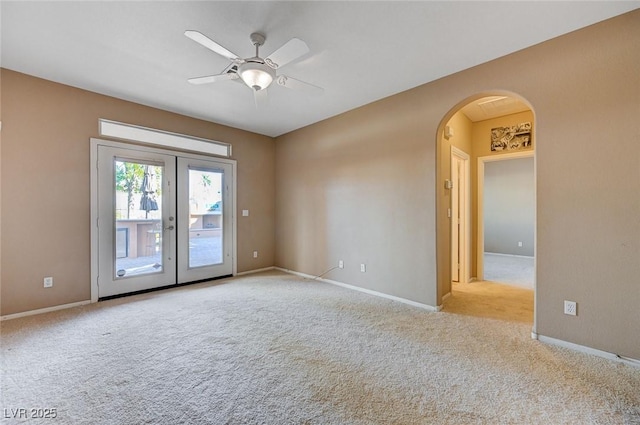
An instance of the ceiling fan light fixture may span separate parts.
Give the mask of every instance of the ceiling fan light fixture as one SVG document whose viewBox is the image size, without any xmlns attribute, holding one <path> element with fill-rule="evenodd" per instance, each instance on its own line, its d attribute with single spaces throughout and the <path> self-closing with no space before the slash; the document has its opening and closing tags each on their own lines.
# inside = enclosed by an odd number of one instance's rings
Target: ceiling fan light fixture
<svg viewBox="0 0 640 425">
<path fill-rule="evenodd" d="M 245 84 L 255 90 L 262 90 L 268 87 L 274 79 L 275 75 L 275 71 L 266 64 L 258 62 L 246 62 L 239 67 L 238 72 Z"/>
<path fill-rule="evenodd" d="M 284 66 L 308 53 L 309 49 L 305 42 L 294 37 L 264 59 L 260 57 L 259 49 L 264 43 L 266 39 L 265 35 L 260 33 L 251 33 L 250 38 L 251 42 L 255 48 L 255 57 L 243 59 L 200 32 L 192 30 L 187 30 L 185 35 L 201 45 L 233 62 L 222 73 L 189 79 L 190 84 L 202 84 L 213 83 L 221 81 L 241 79 L 247 86 L 253 90 L 257 106 L 265 103 L 267 96 L 266 89 L 275 81 L 279 85 L 288 89 L 302 90 L 308 93 L 317 95 L 323 92 L 321 88 L 284 75 L 278 75 L 276 81 L 276 69 L 280 69 Z"/>
</svg>

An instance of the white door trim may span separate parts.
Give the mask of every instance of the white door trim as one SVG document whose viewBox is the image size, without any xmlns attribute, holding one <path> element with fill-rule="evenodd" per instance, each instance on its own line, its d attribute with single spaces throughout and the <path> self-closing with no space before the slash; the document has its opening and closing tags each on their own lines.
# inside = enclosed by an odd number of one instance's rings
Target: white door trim
<svg viewBox="0 0 640 425">
<path fill-rule="evenodd" d="M 231 164 L 233 177 L 231 182 L 233 195 L 231 206 L 232 257 L 232 275 L 237 275 L 237 191 L 237 161 L 233 160 L 205 154 L 194 154 L 175 150 L 163 149 L 95 138 L 90 138 L 90 145 L 90 243 L 91 285 L 90 283 L 91 302 L 97 302 L 99 297 L 98 284 L 98 268 L 99 264 L 98 257 L 98 168 L 98 146 L 104 146 L 158 153 L 196 159 L 204 157 L 210 158 L 216 161 Z"/>
<path fill-rule="evenodd" d="M 460 247 L 460 256 L 459 261 L 460 265 L 458 282 L 468 283 L 470 279 L 471 242 L 471 219 L 470 172 L 470 155 L 454 146 L 451 146 L 451 165 L 453 168 L 454 157 L 463 161 L 463 178 L 460 187 L 462 191 L 460 195 L 461 201 L 460 203 L 462 207 L 460 213 L 461 219 L 460 232 L 460 239 L 462 243 Z M 453 226 L 453 220 L 451 222 Z"/>
<path fill-rule="evenodd" d="M 477 167 L 478 173 L 477 178 L 478 183 L 477 214 L 477 274 L 476 278 L 479 280 L 484 280 L 484 181 L 485 163 L 490 162 L 509 160 L 523 158 L 535 157 L 535 150 L 529 150 L 527 151 L 517 152 L 497 155 L 478 157 L 478 163 Z M 533 234 L 537 236 L 537 229 Z"/>
</svg>

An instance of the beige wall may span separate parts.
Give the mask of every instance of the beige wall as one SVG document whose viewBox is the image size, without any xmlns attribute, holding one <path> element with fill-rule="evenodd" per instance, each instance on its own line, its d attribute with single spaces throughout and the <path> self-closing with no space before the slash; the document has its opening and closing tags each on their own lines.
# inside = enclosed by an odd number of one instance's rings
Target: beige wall
<svg viewBox="0 0 640 425">
<path fill-rule="evenodd" d="M 498 156 L 516 152 L 535 150 L 536 146 L 536 130 L 534 120 L 534 116 L 532 111 L 525 111 L 496 118 L 473 123 L 472 130 L 472 154 L 471 165 L 472 187 L 471 197 L 472 203 L 471 207 L 474 214 L 472 214 L 472 247 L 471 276 L 477 276 L 478 240 L 478 195 L 479 191 L 478 184 L 478 157 Z M 490 148 L 490 133 L 492 128 L 515 125 L 524 122 L 532 122 L 532 140 L 531 147 L 516 151 L 492 152 Z"/>
<path fill-rule="evenodd" d="M 450 191 L 444 189 L 444 179 L 450 179 L 450 157 L 451 145 L 459 148 L 470 156 L 471 210 L 471 252 L 469 277 L 477 277 L 478 230 L 478 157 L 489 156 L 498 156 L 510 153 L 514 151 L 498 152 L 491 152 L 490 147 L 490 129 L 501 126 L 509 126 L 525 122 L 535 123 L 532 111 L 528 111 L 476 122 L 470 121 L 458 108 L 454 108 L 455 112 L 446 124 L 452 127 L 454 132 L 453 136 L 449 139 L 444 138 L 443 134 L 439 134 L 440 152 L 440 170 L 438 175 L 441 182 L 439 189 L 441 202 L 438 208 L 443 218 L 447 217 L 447 211 L 451 204 Z M 443 268 L 439 273 L 440 297 L 450 292 L 451 285 L 449 269 Z M 438 252 L 445 253 L 451 249 L 450 240 L 450 234 L 446 234 L 444 229 L 439 239 Z M 532 132 L 532 147 L 519 151 L 531 150 L 535 149 L 535 128 Z M 443 256 L 442 261 L 449 261 L 450 257 Z M 459 107 L 465 106 L 468 102 L 463 102 Z M 451 224 L 447 218 L 446 223 Z M 450 228 L 445 231 L 450 233 Z"/>
<path fill-rule="evenodd" d="M 442 182 L 436 175 L 443 149 L 438 142 L 443 126 L 460 106 L 483 95 L 507 93 L 521 96 L 531 104 L 535 113 L 537 185 L 537 332 L 543 335 L 640 359 L 637 331 L 640 327 L 640 293 L 637 280 L 640 275 L 640 120 L 640 78 L 636 70 L 640 59 L 640 10 L 622 16 L 453 75 L 277 138 L 274 146 L 272 139 L 2 70 L 2 202 L 1 315 L 89 299 L 89 137 L 96 137 L 97 119 L 101 117 L 233 143 L 238 166 L 238 208 L 251 210 L 250 220 L 239 217 L 239 271 L 273 265 L 317 275 L 345 260 L 345 269 L 330 271 L 325 277 L 431 305 L 440 304 L 449 254 L 440 248 L 449 236 Z M 578 301 L 578 317 L 562 315 L 563 299 Z M 53 274 L 56 283 L 53 289 L 42 289 L 42 277 Z M 250 257 L 255 248 L 262 253 L 257 262 Z M 367 273 L 359 273 L 359 263 L 367 263 Z M 274 258 L 274 213 L 276 246 Z"/>
<path fill-rule="evenodd" d="M 472 146 L 472 154 L 475 158 L 487 156 L 497 156 L 516 152 L 520 152 L 535 149 L 535 135 L 534 116 L 531 110 L 523 112 L 507 115 L 501 117 L 475 122 L 472 127 L 472 137 L 473 141 Z M 532 130 L 532 142 L 530 147 L 521 149 L 516 151 L 511 150 L 494 152 L 490 150 L 491 132 L 491 128 L 516 125 L 524 122 L 531 122 L 533 127 Z"/>
<path fill-rule="evenodd" d="M 237 210 L 250 209 L 250 217 L 238 217 L 238 271 L 246 271 L 274 265 L 274 164 L 275 142 L 271 138 L 151 108 L 54 83 L 2 69 L 2 196 L 2 256 L 1 260 L 2 292 L 1 314 L 5 315 L 90 299 L 90 235 L 89 138 L 98 136 L 98 119 L 103 118 L 227 142 L 233 144 L 233 158 L 237 160 Z M 54 276 L 54 288 L 43 288 L 43 276 Z M 252 257 L 253 249 L 261 252 L 258 260 Z"/>
<path fill-rule="evenodd" d="M 534 157 L 527 157 L 498 161 L 485 162 L 484 171 L 483 198 L 484 244 L 480 248 L 487 252 L 534 257 L 535 215 L 535 190 Z"/>
<path fill-rule="evenodd" d="M 2 101 L 1 103 L 2 95 L 2 74 L 0 71 L 0 310 L 2 303 L 2 272 L 1 274 L 2 266 L 2 210 L 2 127 L 1 129 L 2 121 Z"/>
<path fill-rule="evenodd" d="M 449 120 L 445 125 L 451 127 L 453 131 L 453 135 L 447 139 L 444 135 L 444 130 L 437 135 L 440 148 L 439 153 L 438 189 L 438 198 L 443 201 L 438 205 L 438 210 L 441 215 L 440 219 L 444 220 L 450 225 L 451 221 L 448 216 L 448 209 L 451 208 L 451 190 L 444 189 L 445 180 L 451 179 L 451 148 L 455 147 L 463 151 L 471 157 L 472 153 L 473 137 L 473 127 L 474 123 L 465 116 L 462 112 L 457 111 Z M 449 264 L 438 269 L 438 306 L 442 303 L 441 298 L 451 292 L 451 272 L 452 268 L 451 259 L 451 230 L 449 226 L 446 231 L 446 235 L 442 234 L 438 239 L 438 246 L 437 251 L 440 256 L 440 264 Z M 473 163 L 473 157 L 469 159 Z M 473 209 L 470 214 L 473 216 Z"/>
<path fill-rule="evenodd" d="M 425 286 L 425 276 L 435 283 L 435 223 L 428 207 L 428 199 L 435 196 L 435 147 L 424 144 L 425 128 L 413 123 L 414 99 L 410 93 L 402 97 L 394 97 L 342 115 L 335 118 L 278 138 L 276 150 L 276 170 L 277 240 L 276 265 L 317 276 L 337 265 L 341 258 L 346 268 L 331 271 L 324 277 L 429 304 L 435 300 L 435 289 Z M 366 273 L 360 273 L 360 263 L 366 264 Z M 424 189 L 418 192 L 416 184 Z"/>
<path fill-rule="evenodd" d="M 475 123 L 468 119 L 464 113 L 457 111 L 451 118 L 446 125 L 450 126 L 453 130 L 453 135 L 448 139 L 444 137 L 444 134 L 440 135 L 441 143 L 444 143 L 449 146 L 453 146 L 461 150 L 471 156 L 473 154 L 474 136 L 473 130 Z"/>
<path fill-rule="evenodd" d="M 640 79 L 637 69 L 640 58 L 640 10 L 613 19 L 456 74 L 277 138 L 276 143 L 276 265 L 316 275 L 345 259 L 345 269 L 328 272 L 327 278 L 432 305 L 440 304 L 449 254 L 439 250 L 449 235 L 441 181 L 436 182 L 436 158 L 442 157 L 438 134 L 457 108 L 482 95 L 508 93 L 524 97 L 535 111 L 537 186 L 537 332 L 543 335 L 640 359 L 637 331 L 640 327 L 640 291 L 637 284 L 640 273 L 640 142 Z M 578 301 L 578 317 L 567 316 L 562 313 L 564 299 Z M 358 272 L 359 262 L 367 262 L 367 273 Z"/>
</svg>

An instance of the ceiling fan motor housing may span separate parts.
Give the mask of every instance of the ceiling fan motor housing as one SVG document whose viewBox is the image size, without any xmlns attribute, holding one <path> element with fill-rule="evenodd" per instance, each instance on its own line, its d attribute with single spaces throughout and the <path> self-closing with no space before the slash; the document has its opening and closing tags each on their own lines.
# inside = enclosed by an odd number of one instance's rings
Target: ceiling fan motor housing
<svg viewBox="0 0 640 425">
<path fill-rule="evenodd" d="M 265 35 L 258 33 L 252 33 L 250 36 L 251 43 L 255 46 L 262 46 L 264 43 L 266 39 Z"/>
</svg>

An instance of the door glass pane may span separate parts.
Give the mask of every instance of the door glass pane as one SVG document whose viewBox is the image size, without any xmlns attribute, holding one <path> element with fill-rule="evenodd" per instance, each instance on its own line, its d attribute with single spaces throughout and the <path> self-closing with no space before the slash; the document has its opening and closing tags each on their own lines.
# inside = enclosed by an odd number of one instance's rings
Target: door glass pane
<svg viewBox="0 0 640 425">
<path fill-rule="evenodd" d="M 223 210 L 222 205 L 222 190 L 223 172 L 212 170 L 189 169 L 189 253 L 189 268 L 213 265 L 222 263 Z"/>
<path fill-rule="evenodd" d="M 114 163 L 115 187 L 115 239 L 114 250 L 115 278 L 122 278 L 138 275 L 161 272 L 163 268 L 162 249 L 162 190 L 163 166 L 143 163 L 126 160 L 116 159 Z"/>
</svg>

